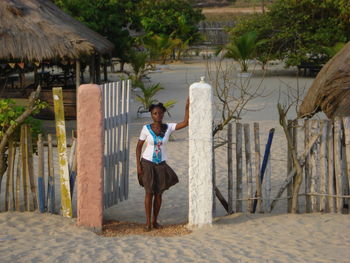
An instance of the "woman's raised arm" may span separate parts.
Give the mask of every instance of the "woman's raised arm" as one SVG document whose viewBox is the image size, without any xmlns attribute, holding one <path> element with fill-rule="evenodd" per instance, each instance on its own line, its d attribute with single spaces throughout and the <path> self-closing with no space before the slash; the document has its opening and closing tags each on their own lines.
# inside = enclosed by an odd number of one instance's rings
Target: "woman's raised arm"
<svg viewBox="0 0 350 263">
<path fill-rule="evenodd" d="M 175 130 L 179 130 L 188 126 L 189 120 L 189 98 L 188 96 L 186 103 L 185 109 L 185 113 L 184 120 L 176 125 Z"/>
</svg>

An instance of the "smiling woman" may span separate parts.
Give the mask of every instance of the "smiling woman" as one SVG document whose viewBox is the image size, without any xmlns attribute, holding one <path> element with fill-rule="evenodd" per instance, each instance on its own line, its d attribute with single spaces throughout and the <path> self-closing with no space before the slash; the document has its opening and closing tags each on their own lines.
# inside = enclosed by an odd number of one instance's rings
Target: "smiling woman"
<svg viewBox="0 0 350 263">
<path fill-rule="evenodd" d="M 145 231 L 150 231 L 152 227 L 156 229 L 161 228 L 157 221 L 162 201 L 162 193 L 178 182 L 178 177 L 171 167 L 166 163 L 167 157 L 166 146 L 170 135 L 173 131 L 182 129 L 188 126 L 189 116 L 189 99 L 187 99 L 184 120 L 179 123 L 163 123 L 163 119 L 166 109 L 162 103 L 152 104 L 149 109 L 153 121 L 154 122 L 143 126 L 136 149 L 137 169 L 139 184 L 145 188 L 145 202 L 146 222 Z M 142 147 L 145 141 L 147 145 L 141 157 Z M 151 225 L 152 202 L 153 200 L 153 219 Z"/>
</svg>

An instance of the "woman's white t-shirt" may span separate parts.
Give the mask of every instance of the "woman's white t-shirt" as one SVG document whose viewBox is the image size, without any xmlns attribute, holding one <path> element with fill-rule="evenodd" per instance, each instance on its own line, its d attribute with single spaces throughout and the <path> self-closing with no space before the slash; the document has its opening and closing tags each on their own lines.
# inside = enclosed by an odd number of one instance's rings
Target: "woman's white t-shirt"
<svg viewBox="0 0 350 263">
<path fill-rule="evenodd" d="M 152 162 L 157 163 L 167 160 L 167 158 L 166 145 L 169 139 L 170 134 L 175 130 L 177 124 L 175 123 L 167 123 L 167 129 L 163 137 L 159 136 L 157 136 L 154 132 L 151 127 L 151 124 L 144 125 L 141 131 L 140 135 L 139 140 L 146 141 L 147 145 L 145 150 L 142 155 L 142 159 L 143 158 Z"/>
</svg>

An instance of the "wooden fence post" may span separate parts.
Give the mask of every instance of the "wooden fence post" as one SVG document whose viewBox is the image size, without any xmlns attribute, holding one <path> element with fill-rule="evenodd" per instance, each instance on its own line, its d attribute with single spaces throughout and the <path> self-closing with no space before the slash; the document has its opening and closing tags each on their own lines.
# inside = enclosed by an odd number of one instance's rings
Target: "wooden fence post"
<svg viewBox="0 0 350 263">
<path fill-rule="evenodd" d="M 334 161 L 335 173 L 336 191 L 336 195 L 338 196 L 342 196 L 343 195 L 342 176 L 342 162 L 341 153 L 342 149 L 341 144 L 341 131 L 342 133 L 341 124 L 341 119 L 337 116 L 334 120 Z M 337 196 L 336 200 L 336 209 L 337 213 L 342 213 L 343 205 L 343 198 Z"/>
<path fill-rule="evenodd" d="M 21 125 L 21 140 L 20 140 L 22 156 L 21 161 L 23 189 L 24 207 L 25 210 L 29 211 L 30 209 L 30 203 L 28 198 L 29 192 L 29 180 L 27 172 L 28 172 L 27 166 L 28 160 L 28 150 L 26 136 L 26 125 Z"/>
<path fill-rule="evenodd" d="M 233 211 L 233 169 L 232 150 L 232 124 L 230 123 L 228 124 L 227 137 L 227 146 L 228 144 L 227 151 L 228 173 L 228 212 L 230 215 Z"/>
<path fill-rule="evenodd" d="M 261 203 L 262 193 L 261 188 L 260 171 L 261 167 L 260 166 L 261 159 L 260 150 L 260 144 L 259 127 L 259 123 L 254 122 L 254 140 L 255 148 L 254 146 L 255 152 L 255 171 L 256 191 L 256 198 L 258 198 L 254 203 L 256 202 L 257 204 L 257 210 L 258 212 L 262 212 L 261 207 Z"/>
<path fill-rule="evenodd" d="M 39 210 L 41 213 L 45 212 L 45 189 L 44 170 L 44 152 L 42 135 L 43 134 L 39 134 L 38 137 L 37 145 L 38 157 L 38 196 L 39 206 Z"/>
<path fill-rule="evenodd" d="M 241 200 L 243 196 L 242 191 L 243 191 L 242 178 L 242 168 L 243 164 L 242 155 L 242 124 L 240 123 L 236 123 L 236 211 L 238 212 L 242 212 L 242 200 Z"/>
<path fill-rule="evenodd" d="M 57 145 L 58 149 L 59 169 L 60 178 L 61 186 L 61 203 L 62 215 L 66 217 L 72 217 L 72 206 L 70 190 L 70 185 L 68 164 L 67 151 L 66 137 L 65 122 L 63 102 L 62 88 L 52 88 L 54 105 L 56 127 Z"/>
<path fill-rule="evenodd" d="M 331 195 L 335 195 L 335 190 L 334 179 L 335 181 L 334 174 L 334 139 L 333 128 L 334 126 L 332 120 L 327 123 L 329 124 L 328 135 L 328 141 L 327 145 L 328 149 L 328 194 Z M 335 209 L 336 205 L 335 206 L 336 199 L 332 196 L 328 196 L 328 204 L 329 212 L 334 213 L 335 213 Z"/>
<path fill-rule="evenodd" d="M 14 210 L 14 176 L 15 162 L 16 148 L 14 144 L 13 140 L 9 140 L 8 145 L 8 166 L 6 183 L 5 202 L 5 211 L 12 210 Z"/>
<path fill-rule="evenodd" d="M 47 200 L 48 212 L 53 213 L 55 212 L 55 193 L 54 174 L 53 154 L 52 139 L 52 135 L 50 134 L 49 133 L 47 137 L 48 141 L 48 156 L 47 161 L 48 167 L 48 177 L 47 196 Z"/>
<path fill-rule="evenodd" d="M 270 201 L 271 191 L 271 172 L 272 174 L 271 167 L 271 155 L 268 156 L 268 157 L 266 173 L 262 186 L 263 186 L 263 199 L 264 213 L 269 213 L 271 212 L 270 205 L 271 199 Z"/>
<path fill-rule="evenodd" d="M 296 152 L 298 152 L 298 146 L 297 142 L 298 136 L 298 120 L 288 120 L 288 130 L 292 138 L 293 146 Z M 293 193 L 293 178 L 289 184 L 288 183 L 287 190 L 287 196 L 289 197 L 287 201 L 287 212 L 291 214 L 292 206 L 292 197 L 291 197 Z M 291 170 L 292 172 L 293 167 L 293 163 L 290 146 L 288 146 L 287 163 L 287 177 L 289 174 Z"/>
<path fill-rule="evenodd" d="M 28 144 L 27 143 L 28 149 L 28 165 L 27 163 L 28 175 L 30 184 L 30 188 L 31 202 L 31 209 L 36 211 L 38 202 L 37 197 L 37 191 L 34 178 L 33 158 L 33 154 L 32 139 L 30 128 L 31 127 L 27 126 L 26 131 L 27 140 Z"/>
<path fill-rule="evenodd" d="M 328 191 L 327 192 L 328 186 L 328 154 L 327 149 L 328 135 L 329 121 L 325 120 L 321 122 L 321 134 L 320 155 L 320 193 L 325 195 Z M 320 196 L 320 212 L 326 212 L 327 206 L 327 200 L 326 196 Z"/>
<path fill-rule="evenodd" d="M 17 162 L 16 175 L 15 198 L 15 209 L 16 211 L 20 211 L 21 210 L 20 205 L 20 185 L 21 169 L 22 151 L 21 142 L 20 145 L 18 149 L 18 155 Z M 22 133 L 20 136 L 22 140 Z"/>
<path fill-rule="evenodd" d="M 69 168 L 70 186 L 71 197 L 73 200 L 73 195 L 75 182 L 77 173 L 76 172 L 77 165 L 76 154 L 77 142 L 76 138 L 73 137 L 72 140 L 70 152 L 69 157 Z"/>
<path fill-rule="evenodd" d="M 247 211 L 251 213 L 253 212 L 253 199 L 249 199 L 253 197 L 253 191 L 252 172 L 251 156 L 250 137 L 250 125 L 248 124 L 244 124 L 244 130 L 245 150 L 246 168 L 247 188 L 247 196 L 248 198 Z"/>
<path fill-rule="evenodd" d="M 297 154 L 298 152 L 298 134 L 299 136 L 298 131 L 298 120 L 294 120 L 292 124 L 293 128 L 292 126 L 292 139 L 294 148 Z M 292 184 L 291 188 L 292 190 L 291 195 L 293 192 L 293 188 L 294 180 L 292 180 Z M 292 199 L 288 200 L 290 201 L 290 209 L 292 206 Z M 290 211 L 291 213 L 291 210 Z"/>
<path fill-rule="evenodd" d="M 319 148 L 319 140 L 317 140 L 317 141 L 312 148 L 311 152 L 310 153 L 310 183 L 311 181 L 310 188 L 310 192 L 313 193 L 317 193 L 318 191 L 318 178 L 320 173 L 319 172 L 319 160 L 318 156 Z M 317 203 L 318 199 L 318 197 L 314 195 L 311 195 L 311 212 L 317 212 L 319 207 Z M 312 136 L 319 133 L 319 127 L 318 120 L 312 120 L 311 123 L 311 136 Z"/>
<path fill-rule="evenodd" d="M 346 161 L 347 173 L 347 177 L 349 186 L 350 188 L 350 117 L 344 117 L 343 120 L 344 131 L 345 143 Z M 349 200 L 348 205 L 349 207 L 350 205 L 350 199 L 347 200 Z M 348 209 L 348 213 L 350 213 L 350 209 Z"/>
<path fill-rule="evenodd" d="M 310 173 L 310 153 L 308 153 L 306 157 L 305 164 L 304 173 L 305 171 L 305 209 L 306 213 L 310 213 L 311 211 L 311 196 L 307 194 L 310 193 L 311 180 Z M 305 120 L 304 125 L 304 143 L 305 147 L 308 145 L 310 137 L 311 124 L 311 120 Z"/>
</svg>

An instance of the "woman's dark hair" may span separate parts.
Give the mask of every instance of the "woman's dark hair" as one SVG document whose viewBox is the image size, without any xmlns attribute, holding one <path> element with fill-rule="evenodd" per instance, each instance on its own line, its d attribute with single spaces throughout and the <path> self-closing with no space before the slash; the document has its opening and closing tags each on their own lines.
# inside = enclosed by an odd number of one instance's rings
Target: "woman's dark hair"
<svg viewBox="0 0 350 263">
<path fill-rule="evenodd" d="M 152 104 L 149 108 L 149 112 L 150 112 L 155 108 L 159 107 L 164 113 L 167 111 L 166 107 L 162 104 L 164 103 L 160 103 L 156 104 Z"/>
</svg>

